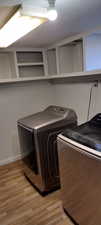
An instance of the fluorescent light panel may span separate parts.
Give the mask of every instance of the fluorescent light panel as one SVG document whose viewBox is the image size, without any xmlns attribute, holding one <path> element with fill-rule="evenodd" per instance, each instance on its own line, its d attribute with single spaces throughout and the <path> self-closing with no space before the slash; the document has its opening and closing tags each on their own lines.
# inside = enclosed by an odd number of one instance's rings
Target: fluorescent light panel
<svg viewBox="0 0 101 225">
<path fill-rule="evenodd" d="M 27 16 L 21 14 L 21 9 L 19 9 L 9 20 L 0 30 L 0 47 L 4 48 L 7 47 L 25 35 L 42 24 L 46 21 L 46 19 L 37 17 Z"/>
</svg>

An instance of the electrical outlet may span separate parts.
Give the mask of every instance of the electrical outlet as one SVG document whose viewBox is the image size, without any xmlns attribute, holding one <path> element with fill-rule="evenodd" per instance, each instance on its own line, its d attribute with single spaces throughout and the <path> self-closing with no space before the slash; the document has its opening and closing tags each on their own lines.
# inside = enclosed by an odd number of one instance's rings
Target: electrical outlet
<svg viewBox="0 0 101 225">
<path fill-rule="evenodd" d="M 98 81 L 95 81 L 94 83 L 94 87 L 98 87 Z"/>
</svg>

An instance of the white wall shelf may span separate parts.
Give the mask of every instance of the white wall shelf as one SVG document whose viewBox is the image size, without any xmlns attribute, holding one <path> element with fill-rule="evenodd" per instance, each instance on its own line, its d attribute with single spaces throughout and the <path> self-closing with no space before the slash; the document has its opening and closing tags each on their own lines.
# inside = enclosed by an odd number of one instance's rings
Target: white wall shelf
<svg viewBox="0 0 101 225">
<path fill-rule="evenodd" d="M 47 80 L 50 78 L 44 77 L 28 77 L 24 78 L 20 78 L 8 79 L 0 79 L 0 84 L 5 84 L 14 83 L 25 82 L 33 81 L 37 81 L 41 80 L 39 81 L 43 80 Z"/>
<path fill-rule="evenodd" d="M 4 84 L 17 83 L 22 82 L 37 81 L 56 81 L 61 80 L 65 82 L 65 81 L 69 82 L 69 81 L 71 82 L 78 81 L 78 82 L 82 80 L 91 81 L 101 80 L 101 70 L 95 70 L 95 71 L 79 72 L 75 73 L 63 74 L 60 76 L 61 75 L 46 76 L 42 77 L 44 76 L 34 77 L 19 78 L 7 79 L 0 79 L 0 84 Z"/>
<path fill-rule="evenodd" d="M 35 63 L 31 62 L 27 63 L 28 62 L 24 63 L 19 63 L 16 65 L 21 66 L 38 66 L 39 65 L 40 66 L 45 64 L 42 62 L 37 62 Z"/>
<path fill-rule="evenodd" d="M 43 52 L 43 50 L 35 51 L 36 50 L 32 51 L 32 50 L 30 51 L 16 51 L 17 64 L 18 68 L 18 73 L 20 78 L 28 78 L 44 76 L 45 75 L 44 70 Z"/>
<path fill-rule="evenodd" d="M 16 51 L 17 59 L 17 63 L 32 63 L 43 62 L 43 58 L 42 51 L 39 50 L 39 52 L 37 51 Z"/>
<path fill-rule="evenodd" d="M 34 66 L 36 65 L 32 66 L 28 67 L 30 66 L 21 66 L 17 69 L 19 69 L 19 77 L 24 77 L 22 78 L 27 77 L 28 78 L 33 77 L 37 77 L 44 76 L 44 69 L 43 65 Z"/>
</svg>

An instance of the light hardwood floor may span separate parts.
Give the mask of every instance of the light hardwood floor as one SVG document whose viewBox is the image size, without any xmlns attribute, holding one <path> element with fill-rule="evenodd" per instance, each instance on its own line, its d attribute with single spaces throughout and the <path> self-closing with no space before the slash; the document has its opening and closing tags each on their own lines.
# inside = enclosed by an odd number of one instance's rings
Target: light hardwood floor
<svg viewBox="0 0 101 225">
<path fill-rule="evenodd" d="M 21 161 L 19 161 L 14 163 L 0 167 L 0 225 L 73 225 L 73 224 L 65 214 L 62 208 L 62 203 L 60 199 L 60 191 L 57 191 L 44 197 L 41 196 L 27 180 L 24 176 L 22 171 L 23 167 L 23 165 Z"/>
</svg>

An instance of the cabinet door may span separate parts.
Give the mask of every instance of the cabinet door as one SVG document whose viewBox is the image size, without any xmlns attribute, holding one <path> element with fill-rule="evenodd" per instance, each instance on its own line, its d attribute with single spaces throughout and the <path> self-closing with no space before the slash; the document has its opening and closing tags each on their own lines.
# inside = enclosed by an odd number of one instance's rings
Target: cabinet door
<svg viewBox="0 0 101 225">
<path fill-rule="evenodd" d="M 59 62 L 60 72 L 61 74 L 68 73 L 79 72 L 83 71 L 83 44 L 82 40 L 77 40 L 75 41 L 62 46 L 60 46 L 59 51 Z"/>
<path fill-rule="evenodd" d="M 57 65 L 56 60 L 56 49 L 51 49 L 47 51 L 47 55 L 48 69 L 48 74 L 51 75 L 56 75 L 57 73 L 57 67 L 56 63 Z"/>
<path fill-rule="evenodd" d="M 73 72 L 73 50 L 72 45 L 64 45 L 66 46 L 61 46 L 59 50 L 59 61 L 60 73 L 62 74 L 66 73 L 70 73 Z"/>
<path fill-rule="evenodd" d="M 16 69 L 14 57 L 14 53 L 12 52 L 0 52 L 0 79 L 15 78 L 16 78 Z"/>
<path fill-rule="evenodd" d="M 73 56 L 73 72 L 79 72 L 83 71 L 83 49 L 82 42 L 77 43 L 74 47 Z"/>
<path fill-rule="evenodd" d="M 9 53 L 0 53 L 0 78 L 3 79 L 7 78 L 11 78 L 11 73 L 12 75 L 11 69 L 11 65 L 9 57 Z"/>
</svg>

